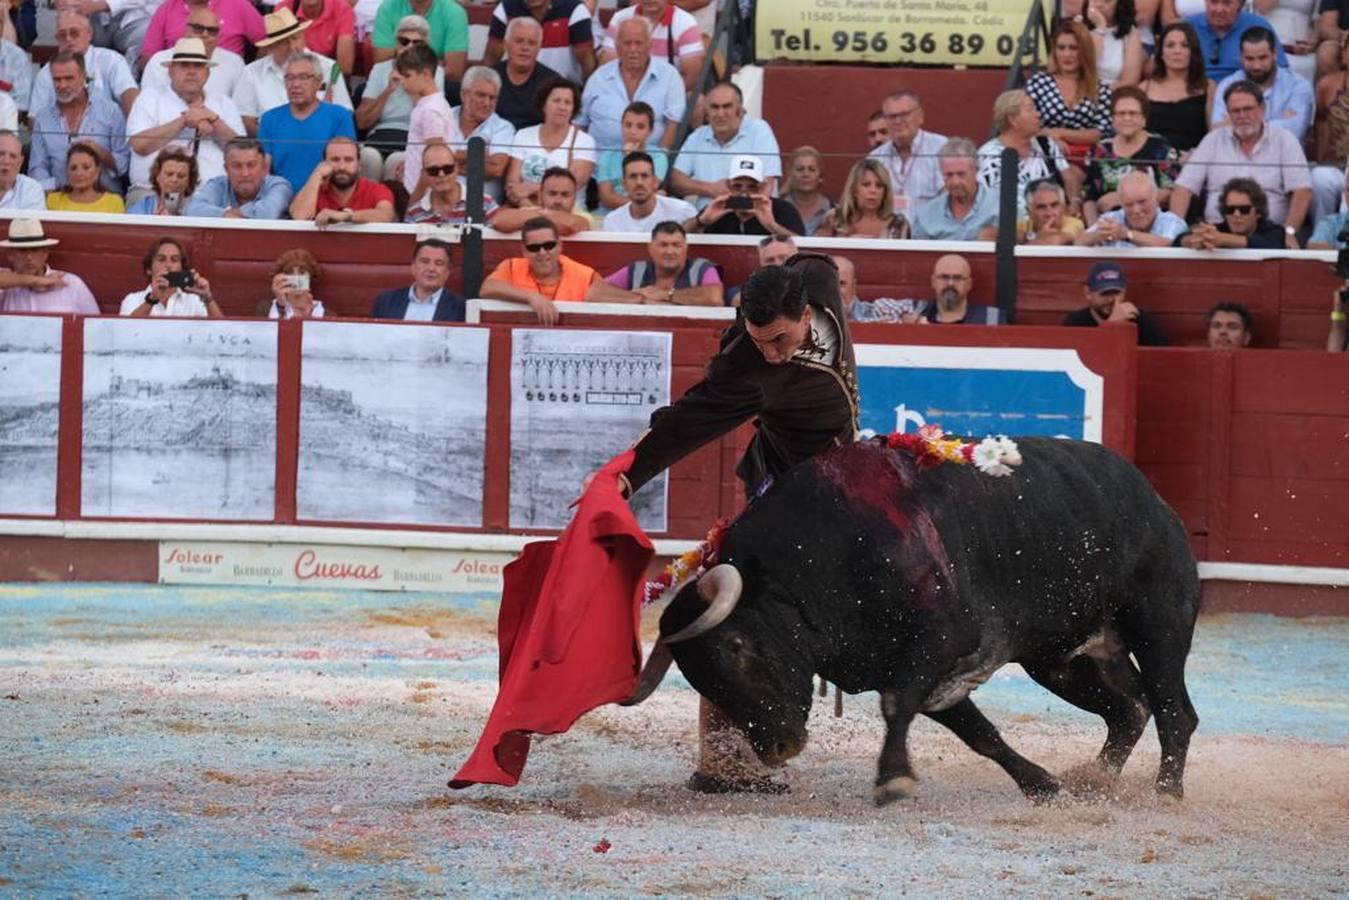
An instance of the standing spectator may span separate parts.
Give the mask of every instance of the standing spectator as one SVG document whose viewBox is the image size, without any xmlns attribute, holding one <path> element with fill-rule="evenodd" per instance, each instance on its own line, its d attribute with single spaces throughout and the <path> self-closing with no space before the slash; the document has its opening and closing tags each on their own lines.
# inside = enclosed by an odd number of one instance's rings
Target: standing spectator
<svg viewBox="0 0 1349 900">
<path fill-rule="evenodd" d="M 1145 93 L 1137 87 L 1124 87 L 1115 90 L 1110 98 L 1114 135 L 1104 139 L 1094 147 L 1087 167 L 1084 210 L 1086 222 L 1094 223 L 1100 213 L 1118 209 L 1120 205 L 1118 190 L 1121 179 L 1130 172 L 1142 170 L 1150 173 L 1160 193 L 1157 201 L 1164 204 L 1168 201 L 1171 187 L 1180 170 L 1179 155 L 1163 138 L 1149 133 L 1144 127 L 1147 119 L 1148 101 Z"/>
<path fill-rule="evenodd" d="M 90 94 L 82 56 L 62 52 L 52 59 L 49 69 L 55 92 L 52 105 L 33 110 L 33 130 L 28 173 L 48 191 L 56 189 L 58 173 L 64 171 L 69 148 L 74 141 L 85 142 L 99 155 L 103 186 L 106 190 L 120 192 L 129 161 L 125 119 L 120 106 L 99 94 Z"/>
<path fill-rule="evenodd" d="M 415 101 L 403 87 L 402 77 L 395 68 L 396 59 L 387 59 L 374 65 L 367 79 L 361 101 L 355 111 L 355 124 L 365 135 L 361 151 L 362 171 L 366 178 L 379 181 L 396 181 L 395 170 L 405 151 L 410 120 Z M 426 44 L 430 28 L 424 17 L 409 14 L 398 23 L 396 42 L 400 52 L 413 44 Z M 436 67 L 434 74 L 434 92 L 443 94 L 444 84 L 443 67 Z"/>
<path fill-rule="evenodd" d="M 868 157 L 855 164 L 848 175 L 839 204 L 826 215 L 816 233 L 820 237 L 846 237 L 903 239 L 909 237 L 910 227 L 904 215 L 895 211 L 889 174 L 878 160 Z"/>
<path fill-rule="evenodd" d="M 996 229 L 999 213 L 999 199 L 992 189 L 981 185 L 978 176 L 978 152 L 973 142 L 965 138 L 954 138 L 947 141 L 938 154 L 944 190 L 917 210 L 914 223 L 914 237 L 927 240 L 947 240 L 970 241 L 980 239 L 980 233 L 989 228 Z"/>
<path fill-rule="evenodd" d="M 1241 9 L 1241 0 L 1205 0 L 1203 13 L 1190 16 L 1185 21 L 1193 27 L 1198 38 L 1208 77 L 1219 82 L 1239 69 L 1241 58 L 1239 42 L 1242 35 L 1250 28 L 1260 26 L 1273 33 L 1273 27 L 1263 17 Z M 1280 67 L 1288 67 L 1288 60 L 1283 47 L 1280 43 L 1276 48 L 1277 62 Z"/>
<path fill-rule="evenodd" d="M 663 60 L 678 70 L 681 75 L 685 90 L 691 90 L 703 63 L 705 51 L 699 26 L 691 14 L 679 8 L 669 0 L 640 0 L 635 4 L 620 10 L 613 15 L 604 34 L 600 63 L 604 63 L 621 56 L 619 32 L 624 22 L 639 16 L 646 19 L 650 26 L 650 44 L 647 52 L 651 58 Z"/>
<path fill-rule="evenodd" d="M 402 183 L 408 194 L 408 204 L 417 202 L 425 188 L 422 176 L 422 154 L 429 143 L 447 143 L 452 133 L 452 110 L 436 83 L 435 75 L 439 68 L 437 58 L 433 50 L 425 44 L 415 43 L 399 53 L 394 64 L 401 79 L 403 89 L 414 103 L 409 122 L 406 153 L 402 160 Z"/>
<path fill-rule="evenodd" d="M 149 215 L 182 215 L 188 199 L 194 192 L 198 183 L 197 158 L 176 146 L 159 151 L 152 164 L 149 176 L 153 191 L 127 207 L 128 214 Z"/>
<path fill-rule="evenodd" d="M 300 53 L 291 57 L 285 67 L 284 81 L 288 103 L 271 109 L 263 114 L 258 129 L 258 139 L 270 159 L 273 172 L 289 181 L 293 191 L 299 191 L 322 160 L 327 141 L 335 137 L 346 137 L 355 140 L 356 134 L 351 111 L 319 100 L 317 89 L 322 79 L 316 58 L 307 53 Z"/>
<path fill-rule="evenodd" d="M 450 244 L 438 239 L 421 239 L 415 246 L 411 265 L 412 285 L 383 292 L 376 297 L 370 316 L 375 319 L 428 322 L 464 322 L 466 306 L 464 299 L 446 288 L 451 271 L 452 249 Z"/>
<path fill-rule="evenodd" d="M 505 31 L 504 46 L 505 56 L 492 67 L 502 78 L 501 93 L 498 100 L 497 112 L 517 130 L 535 126 L 542 122 L 537 96 L 541 87 L 562 76 L 538 60 L 543 38 L 543 29 L 533 17 L 519 17 L 511 20 Z"/>
<path fill-rule="evenodd" d="M 100 315 L 100 310 L 88 287 L 77 275 L 52 269 L 48 264 L 50 249 L 58 245 L 60 241 L 45 236 L 41 222 L 34 219 L 11 219 L 8 228 L 8 238 L 0 242 L 0 246 L 9 249 L 9 269 L 0 269 L 0 312 L 70 313 L 84 315 Z"/>
<path fill-rule="evenodd" d="M 1090 0 L 1085 9 L 1085 15 L 1091 26 L 1091 33 L 1097 64 L 1097 75 L 1103 83 L 1116 88 L 1138 84 L 1142 76 L 1144 57 L 1142 30 L 1137 23 L 1137 10 L 1134 0 Z"/>
<path fill-rule="evenodd" d="M 462 224 L 467 221 L 466 182 L 457 174 L 458 166 L 454 152 L 447 145 L 433 144 L 426 148 L 422 157 L 423 175 L 427 188 L 418 202 L 407 209 L 404 221 L 419 224 Z M 494 217 L 499 209 L 496 203 L 486 192 L 483 198 L 485 220 L 495 227 Z"/>
<path fill-rule="evenodd" d="M 631 263 L 606 277 L 605 281 L 615 287 L 632 293 L 638 302 L 649 304 L 697 305 L 723 307 L 723 284 L 717 265 L 703 258 L 689 258 L 685 229 L 676 221 L 662 221 L 653 228 L 647 250 L 648 259 Z"/>
<path fill-rule="evenodd" d="M 493 69 L 483 66 L 474 66 L 464 74 L 461 89 L 461 105 L 451 109 L 451 131 L 449 141 L 461 170 L 467 170 L 468 162 L 467 144 L 470 138 L 479 137 L 486 143 L 485 162 L 486 191 L 496 201 L 503 196 L 502 179 L 506 176 L 515 135 L 515 128 L 495 113 L 501 86 L 500 77 Z"/>
<path fill-rule="evenodd" d="M 686 224 L 686 228 L 710 234 L 730 234 L 772 236 L 783 236 L 789 233 L 800 235 L 805 229 L 795 208 L 785 201 L 771 196 L 763 162 L 758 156 L 740 155 L 731 159 L 727 193 L 718 196 Z"/>
<path fill-rule="evenodd" d="M 1144 171 L 1133 171 L 1120 180 L 1118 191 L 1120 208 L 1101 215 L 1094 224 L 1075 240 L 1078 245 L 1112 247 L 1156 247 L 1171 246 L 1187 229 L 1184 220 L 1173 214 L 1160 209 L 1157 198 L 1158 192 L 1152 175 Z"/>
<path fill-rule="evenodd" d="M 1155 318 L 1126 299 L 1127 281 L 1121 268 L 1111 260 L 1094 263 L 1088 273 L 1084 287 L 1085 307 L 1068 314 L 1060 323 L 1065 326 L 1093 327 L 1123 323 L 1134 323 L 1138 330 L 1138 344 L 1142 346 L 1164 346 L 1167 341 Z"/>
<path fill-rule="evenodd" d="M 707 123 L 693 131 L 684 142 L 670 174 L 670 183 L 674 191 L 702 210 L 713 199 L 728 194 L 732 160 L 738 155 L 751 155 L 761 159 L 761 173 L 769 196 L 773 193 L 777 179 L 781 176 L 780 151 L 776 137 L 766 121 L 746 115 L 741 88 L 730 82 L 720 82 L 704 95 Z"/>
<path fill-rule="evenodd" d="M 786 175 L 781 186 L 780 197 L 795 208 L 803 221 L 805 236 L 814 236 L 827 214 L 835 208 L 835 204 L 822 190 L 823 181 L 822 156 L 813 146 L 802 146 L 793 151 L 789 158 Z"/>
<path fill-rule="evenodd" d="M 593 228 L 595 221 L 591 215 L 576 207 L 578 187 L 576 177 L 567 169 L 555 166 L 545 171 L 539 185 L 539 206 L 501 207 L 492 219 L 492 227 L 499 231 L 506 232 L 518 231 L 527 221 L 541 216 L 550 220 L 562 235 L 567 236 Z"/>
<path fill-rule="evenodd" d="M 267 37 L 257 42 L 260 52 L 258 58 L 246 67 L 234 90 L 233 97 L 249 136 L 256 136 L 260 119 L 264 113 L 289 102 L 285 79 L 286 65 L 292 56 L 305 53 L 305 32 L 313 22 L 300 23 L 289 9 L 282 8 L 266 16 Z M 317 54 L 309 54 L 317 59 L 316 70 L 320 75 L 319 81 L 311 87 L 323 101 L 351 110 L 353 105 L 339 68 L 333 59 Z"/>
<path fill-rule="evenodd" d="M 95 212 L 117 214 L 125 212 L 124 200 L 120 195 L 104 189 L 100 181 L 102 164 L 99 151 L 83 141 L 76 141 L 69 145 L 65 167 L 65 183 L 61 190 L 47 193 L 47 207 L 54 211 Z"/>
<path fill-rule="evenodd" d="M 56 33 L 58 52 L 64 54 L 81 54 L 91 93 L 103 96 L 121 109 L 128 116 L 140 92 L 125 58 L 112 50 L 92 46 L 92 28 L 88 19 L 79 13 L 65 11 L 58 13 Z M 34 79 L 27 109 L 34 113 L 55 105 L 56 101 L 50 64 L 43 67 Z"/>
<path fill-rule="evenodd" d="M 1216 304 L 1208 313 L 1206 338 L 1208 347 L 1212 349 L 1234 350 L 1249 346 L 1253 335 L 1253 318 L 1249 308 L 1243 304 L 1229 301 Z"/>
<path fill-rule="evenodd" d="M 147 288 L 126 294 L 120 304 L 119 315 L 126 317 L 169 317 L 224 318 L 223 312 L 213 298 L 209 281 L 191 268 L 190 256 L 186 247 L 175 238 L 165 236 L 152 243 L 142 259 L 142 267 L 148 281 Z M 191 273 L 191 282 L 182 288 L 169 282 L 169 273 Z"/>
<path fill-rule="evenodd" d="M 295 14 L 298 21 L 313 25 L 305 33 L 305 47 L 311 52 L 335 60 L 345 76 L 351 76 L 355 69 L 356 55 L 355 24 L 353 6 L 348 0 L 282 0 L 275 8 L 288 8 Z"/>
<path fill-rule="evenodd" d="M 1058 24 L 1051 35 L 1051 53 L 1045 71 L 1034 73 L 1025 89 L 1039 110 L 1043 135 L 1058 143 L 1071 167 L 1063 175 L 1070 196 L 1076 196 L 1085 178 L 1086 159 L 1097 141 L 1111 133 L 1109 86 L 1100 80 L 1096 68 L 1093 44 L 1085 27 L 1079 22 L 1065 20 Z"/>
<path fill-rule="evenodd" d="M 237 138 L 230 141 L 226 149 L 225 174 L 204 181 L 190 199 L 185 214 L 191 216 L 257 219 L 278 219 L 284 216 L 292 196 L 292 190 L 285 178 L 268 174 L 266 157 L 259 142 L 250 138 Z"/>
<path fill-rule="evenodd" d="M 622 147 L 600 150 L 595 175 L 601 205 L 606 212 L 624 205 L 627 198 L 623 183 L 622 161 L 630 153 L 644 150 L 654 161 L 657 182 L 663 182 L 669 169 L 669 158 L 662 148 L 649 145 L 655 116 L 650 105 L 642 101 L 634 101 L 625 109 L 622 119 Z"/>
<path fill-rule="evenodd" d="M 41 184 L 19 171 L 23 164 L 23 145 L 17 134 L 8 130 L 0 130 L 0 209 L 7 210 L 23 209 L 40 210 L 46 209 L 46 197 Z"/>
<path fill-rule="evenodd" d="M 358 146 L 353 137 L 339 136 L 330 139 L 324 147 L 322 161 L 315 166 L 292 200 L 289 209 L 291 218 L 297 220 L 313 220 L 318 228 L 340 223 L 386 223 L 395 221 L 395 207 L 393 194 L 385 185 L 361 177 Z"/>
<path fill-rule="evenodd" d="M 1223 98 L 1228 87 L 1240 80 L 1245 80 L 1257 85 L 1264 93 L 1265 118 L 1270 126 L 1288 130 L 1300 143 L 1304 142 L 1315 113 L 1315 100 L 1312 85 L 1307 79 L 1289 69 L 1275 66 L 1276 38 L 1270 30 L 1254 26 L 1243 33 L 1240 40 L 1241 56 L 1241 69 L 1221 81 L 1217 86 L 1211 117 L 1211 127 L 1227 124 L 1227 112 Z"/>
<path fill-rule="evenodd" d="M 995 137 L 979 148 L 980 181 L 996 194 L 1000 188 L 1002 170 L 1001 153 L 1006 148 L 1016 149 L 1019 157 L 1018 172 L 1018 218 L 1026 217 L 1025 190 L 1033 182 L 1048 178 L 1062 184 L 1069 196 L 1069 212 L 1073 211 L 1075 199 L 1062 174 L 1069 168 L 1058 143 L 1041 134 L 1040 113 L 1025 90 L 1006 91 L 995 100 L 993 112 Z"/>
<path fill-rule="evenodd" d="M 1062 185 L 1050 179 L 1043 179 L 1028 186 L 1026 194 L 1029 217 L 1017 221 L 1017 243 L 1048 246 L 1072 245 L 1085 229 L 1085 222 L 1068 214 L 1066 195 Z"/>
<path fill-rule="evenodd" d="M 220 19 L 208 5 L 191 9 L 186 24 L 186 35 L 200 39 L 205 46 L 208 59 L 214 64 L 209 71 L 206 88 L 210 93 L 231 96 L 245 68 L 243 58 L 237 53 L 219 46 L 221 28 Z M 166 48 L 155 53 L 146 64 L 141 76 L 141 87 L 143 91 L 169 88 L 169 79 L 166 65 L 173 52 L 172 48 Z"/>
<path fill-rule="evenodd" d="M 569 81 L 557 81 L 540 91 L 540 109 L 544 119 L 541 125 L 520 130 L 516 135 L 510 151 L 511 156 L 506 183 L 506 197 L 515 206 L 538 205 L 539 180 L 548 168 L 556 166 L 570 170 L 579 185 L 586 185 L 594 171 L 596 159 L 596 145 L 593 137 L 571 122 L 578 111 L 581 94 L 576 85 Z"/>
<path fill-rule="evenodd" d="M 559 315 L 555 301 L 580 301 L 589 300 L 626 302 L 628 294 L 603 281 L 595 270 L 562 254 L 562 242 L 556 227 L 550 220 L 541 217 L 525 222 L 521 234 L 522 247 L 526 256 L 504 259 L 484 282 L 480 291 L 483 297 L 527 304 L 536 314 L 541 323 L 549 325 L 556 323 Z"/>
<path fill-rule="evenodd" d="M 888 122 L 883 111 L 879 109 L 871 114 L 866 123 L 866 133 L 868 153 L 881 147 L 890 140 Z M 847 259 L 843 257 L 835 257 L 836 262 L 840 259 Z"/>
<path fill-rule="evenodd" d="M 1185 165 L 1172 191 L 1170 210 L 1183 218 L 1187 215 L 1192 197 L 1208 189 L 1208 201 L 1203 217 L 1211 222 L 1219 221 L 1220 186 L 1231 178 L 1249 175 L 1259 183 L 1269 197 L 1271 220 L 1285 226 L 1288 248 L 1297 249 L 1296 233 L 1306 222 L 1312 199 L 1311 181 L 1301 147 L 1288 131 L 1269 127 L 1264 120 L 1263 93 L 1258 86 L 1248 82 L 1237 82 L 1227 89 L 1225 100 L 1232 124 L 1211 131 Z"/>
<path fill-rule="evenodd" d="M 942 181 L 937 154 L 948 138 L 923 130 L 924 115 L 919 96 L 911 90 L 899 90 L 886 97 L 882 105 L 888 128 L 889 141 L 870 152 L 869 157 L 880 161 L 888 171 L 895 201 L 895 211 L 908 217 L 942 190 Z"/>
<path fill-rule="evenodd" d="M 1284 229 L 1269 219 L 1268 197 L 1258 183 L 1251 178 L 1233 178 L 1224 185 L 1219 208 L 1224 220 L 1216 226 L 1206 222 L 1199 223 L 1189 232 L 1176 241 L 1177 245 L 1192 249 L 1282 249 L 1286 247 L 1286 237 Z M 1322 220 L 1308 245 L 1314 250 L 1321 225 L 1327 220 Z"/>
<path fill-rule="evenodd" d="M 655 117 L 651 139 L 664 149 L 671 147 L 679 123 L 685 113 L 685 88 L 677 69 L 665 61 L 651 55 L 651 27 L 646 17 L 628 17 L 618 30 L 618 57 L 599 66 L 585 86 L 578 123 L 586 128 L 600 148 L 618 147 L 622 142 L 621 120 L 626 109 L 633 101 L 643 101 L 652 107 Z"/>
<path fill-rule="evenodd" d="M 33 62 L 27 51 L 11 40 L 0 38 L 0 90 L 10 96 L 20 113 L 29 113 L 33 76 Z"/>
<path fill-rule="evenodd" d="M 170 59 L 165 63 L 170 75 L 170 89 L 144 92 L 128 117 L 127 130 L 133 155 L 129 169 L 133 203 L 139 196 L 152 190 L 149 177 L 151 164 L 159 151 L 167 147 L 181 148 L 196 157 L 200 178 L 206 180 L 224 174 L 223 146 L 245 130 L 238 111 L 228 96 L 207 93 L 204 88 L 212 64 L 200 39 L 184 38 L 178 42 Z"/>
<path fill-rule="evenodd" d="M 325 318 L 324 304 L 315 298 L 314 289 L 322 279 L 322 269 L 313 254 L 304 249 L 293 249 L 284 252 L 278 257 L 272 269 L 270 287 L 272 296 L 259 302 L 255 310 L 256 315 L 274 319 L 309 318 Z"/>
<path fill-rule="evenodd" d="M 164 49 L 172 48 L 184 36 L 194 36 L 186 28 L 192 10 L 210 7 L 219 17 L 219 43 L 223 48 L 243 57 L 249 45 L 258 44 L 266 35 L 263 17 L 249 0 L 163 0 L 151 19 L 141 51 L 142 60 L 147 59 Z"/>
<path fill-rule="evenodd" d="M 683 223 L 697 215 L 697 210 L 685 201 L 657 193 L 659 182 L 656 176 L 654 163 L 650 155 L 640 150 L 628 154 L 623 161 L 624 183 L 629 202 L 609 213 L 604 219 L 603 230 L 607 232 L 647 232 L 658 223 L 670 221 Z"/>
<path fill-rule="evenodd" d="M 376 62 L 392 58 L 400 51 L 395 39 L 398 24 L 408 15 L 422 16 L 429 25 L 428 44 L 443 65 L 445 77 L 449 82 L 456 82 L 462 77 L 467 66 L 469 39 L 467 13 L 457 0 L 385 0 L 380 5 L 375 21 L 373 37 L 374 57 Z"/>
<path fill-rule="evenodd" d="M 1152 77 L 1140 84 L 1149 101 L 1147 128 L 1164 139 L 1180 153 L 1182 163 L 1206 135 L 1215 91 L 1215 83 L 1206 76 L 1198 38 L 1191 26 L 1183 22 L 1173 22 L 1162 29 L 1157 36 L 1158 46 Z"/>
<path fill-rule="evenodd" d="M 531 16 L 542 28 L 543 38 L 538 60 L 563 77 L 577 83 L 584 83 L 597 66 L 592 12 L 582 0 L 501 0 L 495 8 L 489 28 L 488 42 L 484 55 L 484 64 L 494 66 L 501 57 L 504 37 L 510 21 L 520 17 Z"/>
</svg>

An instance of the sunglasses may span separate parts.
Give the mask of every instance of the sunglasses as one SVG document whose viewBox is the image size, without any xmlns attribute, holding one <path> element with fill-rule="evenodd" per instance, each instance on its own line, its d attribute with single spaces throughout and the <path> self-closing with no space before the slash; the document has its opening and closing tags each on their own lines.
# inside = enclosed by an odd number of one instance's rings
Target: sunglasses
<svg viewBox="0 0 1349 900">
<path fill-rule="evenodd" d="M 559 242 L 555 239 L 548 241 L 524 245 L 524 248 L 531 253 L 548 252 L 556 249 Z"/>
<path fill-rule="evenodd" d="M 194 34 L 217 35 L 221 32 L 221 27 L 189 23 L 188 27 Z"/>
<path fill-rule="evenodd" d="M 396 41 L 399 46 L 407 46 L 419 43 L 425 43 L 419 38 L 411 38 L 399 36 L 400 37 L 396 37 Z"/>
<path fill-rule="evenodd" d="M 1244 215 L 1250 214 L 1253 209 L 1253 204 L 1234 204 L 1232 205 L 1223 205 L 1220 211 L 1225 215 L 1233 214 Z"/>
<path fill-rule="evenodd" d="M 433 176 L 452 175 L 456 170 L 455 165 L 449 164 L 437 166 L 433 165 L 424 167 L 424 172 L 429 175 Z"/>
</svg>

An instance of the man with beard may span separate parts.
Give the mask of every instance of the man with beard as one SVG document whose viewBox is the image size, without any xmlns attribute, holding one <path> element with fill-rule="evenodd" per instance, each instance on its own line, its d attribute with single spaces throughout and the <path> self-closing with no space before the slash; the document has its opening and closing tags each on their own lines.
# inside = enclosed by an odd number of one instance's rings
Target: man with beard
<svg viewBox="0 0 1349 900">
<path fill-rule="evenodd" d="M 916 313 L 904 316 L 903 321 L 908 323 L 919 322 L 946 324 L 997 325 L 1006 322 L 1001 308 L 968 303 L 968 299 L 973 287 L 972 271 L 966 258 L 956 254 L 946 254 L 936 261 L 931 279 L 935 300 L 926 304 Z"/>
<path fill-rule="evenodd" d="M 1089 271 L 1084 288 L 1087 306 L 1068 314 L 1060 323 L 1065 326 L 1094 327 L 1130 323 L 1136 324 L 1138 331 L 1138 344 L 1142 346 L 1165 346 L 1167 341 L 1155 318 L 1126 299 L 1127 281 L 1119 265 L 1111 261 L 1095 263 Z"/>
<path fill-rule="evenodd" d="M 659 181 L 656 176 L 653 158 L 648 153 L 639 150 L 627 154 L 622 161 L 623 185 L 629 199 L 628 203 L 608 213 L 603 222 L 603 230 L 607 232 L 648 232 L 655 224 L 671 220 L 684 223 L 697 216 L 697 210 L 686 201 L 658 194 Z"/>
<path fill-rule="evenodd" d="M 66 181 L 67 152 L 73 141 L 93 148 L 101 164 L 101 184 L 104 190 L 121 194 L 122 177 L 127 171 L 129 155 L 124 116 L 120 107 L 102 95 L 89 93 L 83 57 L 79 54 L 59 52 L 48 66 L 55 92 L 55 102 L 47 107 L 33 110 L 32 142 L 28 173 L 48 191 L 55 190 Z"/>
<path fill-rule="evenodd" d="M 109 49 L 92 46 L 93 31 L 89 18 L 71 10 L 63 10 L 57 14 L 55 35 L 59 52 L 81 54 L 92 93 L 101 95 L 119 106 L 128 116 L 140 92 L 127 61 L 121 54 Z M 55 104 L 55 92 L 50 65 L 43 67 L 34 79 L 28 107 L 31 113 Z"/>
<path fill-rule="evenodd" d="M 1270 126 L 1287 130 L 1302 143 L 1315 115 L 1315 90 L 1307 79 L 1288 68 L 1280 68 L 1276 63 L 1277 38 L 1269 29 L 1257 26 L 1246 30 L 1240 37 L 1241 69 L 1230 75 L 1217 85 L 1211 117 L 1212 127 L 1228 124 L 1226 106 L 1222 98 L 1230 85 L 1244 79 L 1258 85 L 1265 94 L 1266 120 Z"/>
<path fill-rule="evenodd" d="M 312 219 L 319 228 L 338 223 L 392 222 L 395 218 L 394 197 L 389 187 L 359 176 L 360 161 L 358 144 L 352 138 L 341 136 L 330 139 L 324 149 L 323 160 L 314 169 L 289 206 L 291 218 L 297 220 Z"/>
</svg>

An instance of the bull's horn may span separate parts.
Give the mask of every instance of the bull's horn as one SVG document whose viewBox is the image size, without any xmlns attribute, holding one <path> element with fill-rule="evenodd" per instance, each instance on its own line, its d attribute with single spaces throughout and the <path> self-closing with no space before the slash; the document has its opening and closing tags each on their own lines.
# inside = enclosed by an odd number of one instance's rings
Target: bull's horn
<svg viewBox="0 0 1349 900">
<path fill-rule="evenodd" d="M 734 566 L 720 563 L 705 573 L 697 582 L 698 593 L 708 602 L 708 608 L 693 622 L 673 635 L 661 638 L 667 644 L 691 639 L 706 633 L 720 624 L 731 614 L 740 598 L 743 587 L 742 577 Z"/>
<path fill-rule="evenodd" d="M 641 672 L 638 686 L 630 697 L 619 704 L 623 706 L 636 706 L 649 697 L 661 683 L 673 660 L 671 652 L 663 640 L 657 640 Z"/>
</svg>

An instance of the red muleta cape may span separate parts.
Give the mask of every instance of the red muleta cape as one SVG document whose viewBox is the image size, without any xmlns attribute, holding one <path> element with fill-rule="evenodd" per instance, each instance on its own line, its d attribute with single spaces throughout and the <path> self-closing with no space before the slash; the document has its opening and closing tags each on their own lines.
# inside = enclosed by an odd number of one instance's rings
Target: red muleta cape
<svg viewBox="0 0 1349 900">
<path fill-rule="evenodd" d="M 598 706 L 627 699 L 636 687 L 642 661 L 639 628 L 644 575 L 655 550 L 619 491 L 617 475 L 628 470 L 635 456 L 631 450 L 606 463 L 582 496 L 574 519 L 558 540 L 533 542 L 504 571 L 504 586 L 499 615 L 500 689 L 484 731 L 471 757 L 448 784 L 455 789 L 482 783 L 516 786 L 526 761 L 532 733 L 551 734 L 565 732 L 582 715 Z"/>
</svg>

